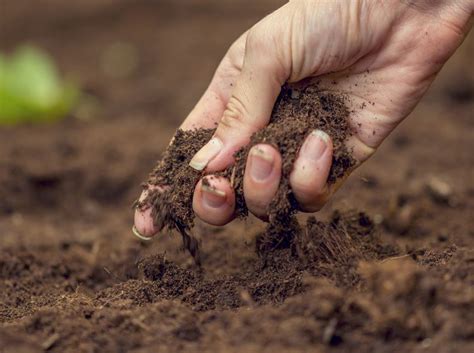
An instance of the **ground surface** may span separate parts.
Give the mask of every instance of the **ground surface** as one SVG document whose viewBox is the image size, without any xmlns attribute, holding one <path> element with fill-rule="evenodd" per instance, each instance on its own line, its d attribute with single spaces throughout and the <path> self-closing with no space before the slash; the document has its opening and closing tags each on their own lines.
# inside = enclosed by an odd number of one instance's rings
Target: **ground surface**
<svg viewBox="0 0 474 353">
<path fill-rule="evenodd" d="M 202 241 L 204 271 L 197 271 L 188 255 L 179 251 L 180 237 L 165 235 L 148 247 L 131 237 L 132 202 L 139 192 L 138 187 L 162 152 L 177 125 L 198 98 L 229 43 L 257 19 L 278 5 L 278 1 L 119 1 L 83 1 L 74 5 L 55 0 L 35 3 L 20 0 L 6 2 L 0 33 L 1 50 L 9 50 L 26 40 L 47 48 L 57 59 L 62 70 L 79 79 L 86 92 L 96 97 L 65 121 L 51 126 L 26 126 L 0 129 L 0 352 L 168 352 L 173 351 L 272 352 L 400 352 L 474 352 L 474 183 L 474 115 L 474 71 L 471 63 L 474 46 L 472 35 L 448 65 L 418 108 L 351 179 L 317 217 L 328 219 L 336 209 L 344 212 L 336 232 L 350 251 L 342 251 L 325 237 L 316 245 L 322 255 L 311 266 L 297 262 L 287 250 L 265 260 L 256 257 L 254 239 L 264 226 L 253 219 L 219 229 L 198 225 L 195 231 Z M 115 57 L 132 57 L 126 63 L 113 61 Z"/>
</svg>

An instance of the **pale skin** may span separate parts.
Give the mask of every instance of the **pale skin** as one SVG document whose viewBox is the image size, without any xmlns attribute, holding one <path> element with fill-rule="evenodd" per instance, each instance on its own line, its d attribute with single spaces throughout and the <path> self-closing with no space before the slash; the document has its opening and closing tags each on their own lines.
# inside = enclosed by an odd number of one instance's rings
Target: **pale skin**
<svg viewBox="0 0 474 353">
<path fill-rule="evenodd" d="M 293 0 L 263 19 L 239 38 L 231 47 L 221 62 L 207 90 L 180 127 L 186 129 L 217 127 L 214 138 L 193 157 L 189 166 L 210 173 L 222 170 L 233 163 L 233 153 L 248 142 L 251 135 L 268 124 L 271 112 L 282 85 L 286 82 L 295 83 L 305 79 L 318 78 L 321 89 L 341 91 L 348 95 L 353 112 L 350 118 L 354 133 L 347 143 L 359 165 L 368 159 L 391 132 L 416 106 L 444 64 L 460 45 L 472 26 L 474 0 Z M 326 181 L 331 165 L 332 147 L 331 138 L 322 131 L 314 131 L 305 140 L 290 176 L 290 185 L 302 211 L 315 212 L 322 208 L 341 183 L 329 187 Z M 252 148 L 247 161 L 244 179 L 245 200 L 250 211 L 259 218 L 266 220 L 268 207 L 279 185 L 281 174 L 281 157 L 279 151 L 270 145 L 260 144 Z M 212 188 L 203 186 L 202 181 L 197 184 L 193 200 L 193 208 L 197 216 L 209 224 L 223 225 L 234 219 L 235 195 L 229 181 L 223 178 L 211 178 Z M 149 210 L 135 210 L 135 228 L 143 237 L 151 237 L 160 231 L 154 224 Z"/>
</svg>

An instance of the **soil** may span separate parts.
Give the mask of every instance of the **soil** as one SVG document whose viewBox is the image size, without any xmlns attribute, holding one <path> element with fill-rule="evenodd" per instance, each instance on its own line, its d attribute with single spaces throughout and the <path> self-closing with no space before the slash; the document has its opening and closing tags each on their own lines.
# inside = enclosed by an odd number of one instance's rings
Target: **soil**
<svg viewBox="0 0 474 353">
<path fill-rule="evenodd" d="M 289 184 L 289 177 L 300 148 L 309 133 L 317 128 L 330 135 L 334 145 L 332 165 L 328 177 L 328 184 L 333 184 L 337 179 L 343 177 L 356 162 L 345 144 L 352 133 L 349 120 L 349 113 L 344 96 L 320 90 L 316 83 L 298 87 L 283 86 L 276 102 L 268 125 L 251 136 L 249 145 L 243 147 L 235 153 L 235 163 L 220 174 L 229 179 L 234 188 L 236 197 L 236 217 L 243 218 L 249 216 L 243 193 L 243 182 L 246 161 L 251 148 L 257 144 L 262 143 L 273 145 L 282 155 L 282 178 L 277 192 L 269 207 L 269 225 L 266 232 L 257 241 L 258 253 L 263 254 L 268 250 L 283 246 L 290 246 L 300 229 L 294 216 L 299 207 Z M 144 185 L 147 195 L 144 200 L 135 204 L 141 211 L 152 207 L 152 215 L 155 225 L 159 228 L 175 229 L 182 235 L 184 247 L 189 250 L 197 264 L 201 264 L 198 243 L 190 231 L 194 224 L 194 213 L 192 209 L 193 192 L 198 181 L 202 178 L 205 185 L 212 186 L 206 174 L 192 169 L 189 163 L 194 154 L 207 143 L 216 129 L 199 129 L 184 131 L 179 129 L 174 137 L 172 142 Z"/>
<path fill-rule="evenodd" d="M 0 351 L 9 352 L 282 352 L 470 352 L 474 350 L 474 231 L 473 142 L 474 72 L 470 63 L 474 46 L 473 34 L 447 65 L 423 102 L 384 144 L 376 156 L 358 169 L 316 218 L 299 215 L 301 230 L 291 246 L 273 250 L 271 256 L 258 256 L 254 248 L 266 225 L 250 217 L 223 227 L 209 227 L 196 220 L 192 232 L 201 244 L 201 267 L 180 249 L 181 237 L 174 232 L 162 234 L 154 243 L 141 243 L 131 235 L 132 214 L 130 205 L 141 191 L 137 186 L 165 149 L 177 126 L 207 85 L 214 68 L 231 40 L 278 4 L 274 1 L 126 1 L 84 1 L 73 6 L 57 0 L 49 0 L 37 5 L 18 0 L 8 1 L 0 35 L 0 48 L 6 51 L 27 40 L 48 49 L 57 59 L 62 70 L 79 79 L 85 91 L 95 98 L 62 122 L 43 126 L 27 125 L 0 129 Z M 124 76 L 111 75 L 102 64 L 104 50 L 119 41 L 133 47 L 139 60 L 136 68 Z"/>
</svg>

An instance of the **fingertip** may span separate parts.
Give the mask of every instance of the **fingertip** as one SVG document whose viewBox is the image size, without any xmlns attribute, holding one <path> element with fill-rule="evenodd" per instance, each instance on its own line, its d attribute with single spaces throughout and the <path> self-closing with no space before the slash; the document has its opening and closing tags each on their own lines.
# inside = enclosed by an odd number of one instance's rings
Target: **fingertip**
<svg viewBox="0 0 474 353">
<path fill-rule="evenodd" d="M 279 185 L 281 176 L 281 166 L 282 162 L 280 153 L 272 146 L 265 144 L 258 144 L 251 148 L 247 159 L 243 186 L 246 203 L 250 211 L 256 216 L 265 220 L 267 216 L 268 207 L 271 201 L 274 197 Z"/>
<path fill-rule="evenodd" d="M 293 170 L 290 176 L 290 182 L 294 195 L 303 211 L 312 212 L 319 211 L 326 202 L 329 191 L 327 184 L 327 180 L 330 170 L 332 162 L 333 145 L 330 137 L 324 132 L 320 130 L 314 130 L 306 139 L 301 148 L 298 157 L 295 162 Z"/>
<path fill-rule="evenodd" d="M 154 225 L 153 219 L 151 215 L 151 209 L 147 209 L 143 211 L 137 210 L 135 212 L 134 219 L 134 223 L 135 231 L 140 235 L 145 238 L 151 238 L 155 236 L 160 230 Z"/>
<path fill-rule="evenodd" d="M 152 215 L 152 211 L 151 207 L 145 208 L 136 207 L 134 214 L 134 226 L 133 231 L 136 236 L 142 239 L 145 238 L 151 238 L 157 234 L 161 230 L 154 223 Z M 139 198 L 139 202 L 144 201 L 148 195 L 149 190 L 156 189 L 160 188 L 149 186 L 149 189 L 143 191 Z"/>
<path fill-rule="evenodd" d="M 212 225 L 221 226 L 226 224 L 232 220 L 233 218 L 235 206 L 235 196 L 234 191 L 227 179 L 221 177 L 211 176 L 206 176 L 197 183 L 193 198 L 193 208 L 197 216 L 203 221 Z"/>
</svg>

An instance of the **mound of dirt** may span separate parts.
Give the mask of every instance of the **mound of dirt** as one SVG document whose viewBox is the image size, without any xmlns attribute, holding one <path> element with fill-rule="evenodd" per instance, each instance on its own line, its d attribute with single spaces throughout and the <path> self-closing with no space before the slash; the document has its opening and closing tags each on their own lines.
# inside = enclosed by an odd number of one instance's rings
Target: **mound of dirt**
<svg viewBox="0 0 474 353">
<path fill-rule="evenodd" d="M 261 304 L 282 302 L 287 298 L 307 290 L 304 279 L 306 275 L 313 277 L 324 277 L 330 279 L 340 287 L 354 287 L 358 285 L 360 277 L 357 271 L 357 264 L 361 261 L 370 261 L 398 254 L 398 250 L 390 245 L 382 245 L 370 219 L 364 213 L 350 212 L 343 215 L 336 212 L 329 223 L 318 222 L 314 217 L 310 218 L 304 231 L 297 234 L 290 247 L 282 247 L 254 260 L 251 266 L 236 274 L 207 279 L 204 273 L 193 269 L 183 269 L 168 261 L 164 255 L 152 255 L 141 260 L 138 265 L 142 280 L 130 281 L 108 289 L 98 296 L 98 300 L 102 303 L 126 300 L 131 301 L 137 305 L 141 305 L 164 299 L 177 299 L 192 306 L 196 311 L 235 308 L 251 303 Z"/>
<path fill-rule="evenodd" d="M 311 218 L 291 248 L 273 250 L 272 256 L 254 258 L 238 272 L 209 276 L 203 271 L 185 267 L 167 259 L 164 253 L 144 257 L 138 261 L 138 272 L 131 278 L 94 291 L 80 290 L 73 284 L 94 277 L 93 273 L 86 274 L 91 267 L 87 261 L 73 262 L 74 252 L 67 248 L 60 266 L 56 260 L 48 262 L 36 253 L 25 253 L 20 256 L 2 253 L 2 285 L 11 283 L 12 291 L 0 294 L 3 303 L 0 318 L 6 329 L 0 337 L 8 352 L 20 346 L 25 352 L 42 350 L 58 352 L 91 351 L 99 347 L 105 351 L 163 352 L 172 351 L 178 346 L 185 351 L 219 351 L 224 347 L 237 346 L 239 351 L 252 352 L 252 347 L 263 347 L 300 352 L 312 349 L 343 351 L 349 344 L 355 352 L 380 351 L 394 352 L 403 347 L 411 351 L 422 351 L 450 341 L 450 351 L 461 352 L 468 350 L 474 332 L 471 323 L 474 310 L 471 291 L 463 283 L 466 277 L 456 278 L 457 266 L 452 266 L 452 272 L 437 274 L 432 268 L 440 265 L 441 259 L 452 261 L 454 252 L 458 262 L 466 265 L 472 256 L 467 250 L 458 250 L 450 246 L 423 254 L 408 256 L 392 245 L 382 243 L 371 219 L 362 212 L 336 213 L 326 224 Z M 39 342 L 28 338 L 25 334 L 43 338 Z M 449 275 L 454 275 L 449 283 L 444 280 Z M 473 272 L 471 266 L 465 269 L 464 273 Z"/>
</svg>

